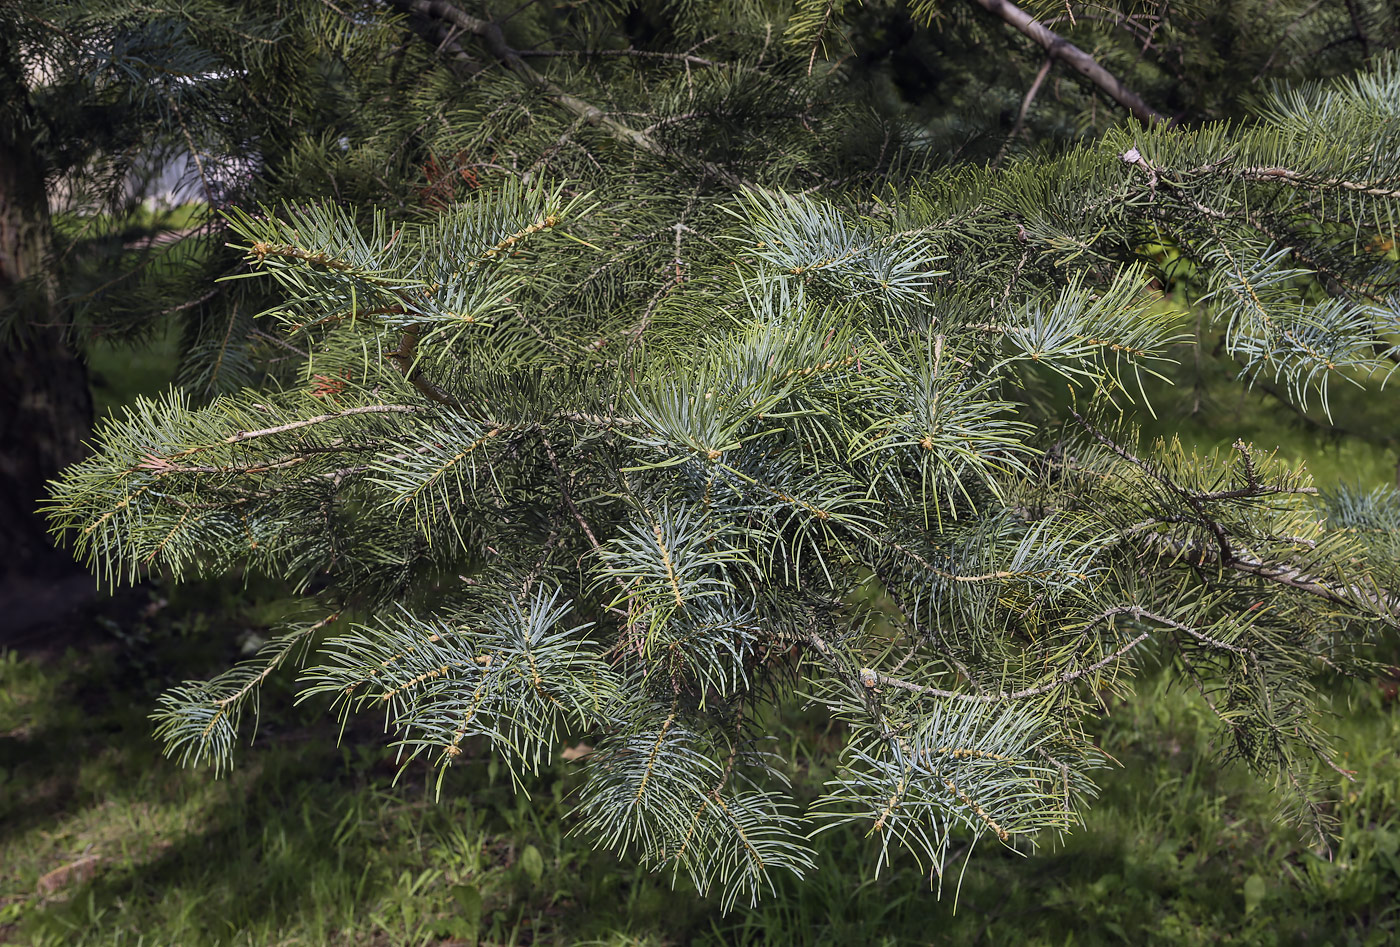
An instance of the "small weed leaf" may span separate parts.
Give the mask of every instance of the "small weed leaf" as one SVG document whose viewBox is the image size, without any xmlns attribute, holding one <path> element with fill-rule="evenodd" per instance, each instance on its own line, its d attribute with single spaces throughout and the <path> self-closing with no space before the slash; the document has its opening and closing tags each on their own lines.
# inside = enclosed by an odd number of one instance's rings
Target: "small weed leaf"
<svg viewBox="0 0 1400 947">
<path fill-rule="evenodd" d="M 1243 887 L 1246 914 L 1252 914 L 1265 899 L 1267 892 L 1266 882 L 1259 874 L 1251 874 L 1246 880 Z"/>
<path fill-rule="evenodd" d="M 532 884 L 538 884 L 543 874 L 544 868 L 543 860 L 540 851 L 533 845 L 526 845 L 522 850 L 519 862 L 520 868 L 529 879 Z"/>
</svg>

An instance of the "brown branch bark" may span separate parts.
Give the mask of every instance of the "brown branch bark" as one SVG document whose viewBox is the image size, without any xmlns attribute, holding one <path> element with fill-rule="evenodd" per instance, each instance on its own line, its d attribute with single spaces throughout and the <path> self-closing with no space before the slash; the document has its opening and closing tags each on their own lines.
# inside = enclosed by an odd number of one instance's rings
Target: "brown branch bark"
<svg viewBox="0 0 1400 947">
<path fill-rule="evenodd" d="M 1105 69 L 1089 54 L 1050 29 L 1020 8 L 1005 0 L 970 0 L 999 18 L 1044 48 L 1049 57 L 1062 61 L 1146 124 L 1167 122 L 1167 118 L 1152 108 L 1136 93 Z"/>
<path fill-rule="evenodd" d="M 731 67 L 731 63 L 719 62 L 690 54 L 659 51 L 626 49 L 559 50 L 517 50 L 519 56 L 526 58 L 598 57 L 648 58 L 670 60 L 702 68 L 712 68 Z"/>
<path fill-rule="evenodd" d="M 257 438 L 283 433 L 350 416 L 370 414 L 412 414 L 425 413 L 431 409 L 414 405 L 370 405 L 366 406 L 348 408 L 338 412 L 325 414 L 299 420 L 278 426 L 253 431 L 240 431 L 223 439 L 222 443 L 234 444 Z M 183 451 L 180 456 L 187 455 L 207 448 L 197 448 Z"/>
<path fill-rule="evenodd" d="M 395 361 L 404 377 L 421 393 L 430 400 L 449 406 L 458 406 L 457 399 L 423 375 L 417 363 L 416 350 L 422 327 L 415 324 L 409 326 L 401 336 L 399 348 L 395 351 L 388 353 L 387 357 Z"/>
<path fill-rule="evenodd" d="M 1193 565 L 1220 565 L 1240 573 L 1251 575 L 1318 597 L 1334 604 L 1350 608 L 1369 607 L 1392 624 L 1400 625 L 1400 594 L 1379 586 L 1366 587 L 1360 584 L 1334 583 L 1290 563 L 1265 561 L 1236 551 L 1228 561 L 1222 562 L 1216 551 L 1208 547 L 1178 541 L 1157 533 L 1145 532 L 1140 534 L 1147 544 Z"/>
</svg>

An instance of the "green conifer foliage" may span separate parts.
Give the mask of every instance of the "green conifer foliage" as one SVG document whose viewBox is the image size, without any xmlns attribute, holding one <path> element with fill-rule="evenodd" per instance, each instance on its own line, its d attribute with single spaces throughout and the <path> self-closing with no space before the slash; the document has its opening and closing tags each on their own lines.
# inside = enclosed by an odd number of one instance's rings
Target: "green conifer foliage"
<svg viewBox="0 0 1400 947">
<path fill-rule="evenodd" d="M 1142 662 L 1164 660 L 1211 704 L 1230 753 L 1277 784 L 1283 803 L 1319 839 L 1329 831 L 1309 758 L 1331 759 L 1314 689 L 1329 675 L 1363 669 L 1367 645 L 1400 622 L 1396 492 L 1319 494 L 1306 475 L 1247 443 L 1203 457 L 1170 443 L 1141 444 L 1118 410 L 1172 370 L 1170 348 L 1189 337 L 1187 316 L 1162 296 L 1140 247 L 1167 234 L 1197 261 L 1231 352 L 1304 402 L 1351 383 L 1383 393 L 1400 354 L 1395 262 L 1383 252 L 1400 195 L 1400 66 L 1390 59 L 1354 79 L 1279 93 L 1246 125 L 1124 127 L 1055 156 L 935 170 L 912 140 L 769 51 L 762 33 L 733 41 L 733 59 L 618 55 L 602 66 L 536 70 L 493 23 L 457 11 L 455 23 L 512 73 L 471 72 L 489 93 L 442 114 L 465 189 L 429 212 L 372 211 L 323 200 L 228 213 L 250 279 L 276 298 L 265 328 L 307 355 L 294 382 L 246 389 L 199 406 L 180 394 L 142 402 L 100 429 L 97 453 L 56 481 L 48 508 L 54 527 L 107 582 L 254 569 L 285 577 L 323 610 L 222 675 L 169 690 L 156 712 L 158 735 L 181 761 L 226 766 L 263 681 L 284 672 L 336 712 L 384 715 L 398 747 L 447 770 L 471 738 L 523 774 L 580 737 L 594 744 L 577 813 L 596 842 L 691 879 L 727 903 L 759 897 L 776 871 L 808 872 L 820 827 L 855 822 L 881 842 L 881 859 L 911 857 L 941 876 L 954 838 L 1025 847 L 1076 824 L 1108 762 L 1094 747 L 1095 716 L 1110 698 L 1128 698 Z M 825 704 L 844 726 L 835 775 L 810 811 L 793 804 L 767 725 L 795 691 Z M 891 186 L 871 200 L 871 168 Z"/>
</svg>

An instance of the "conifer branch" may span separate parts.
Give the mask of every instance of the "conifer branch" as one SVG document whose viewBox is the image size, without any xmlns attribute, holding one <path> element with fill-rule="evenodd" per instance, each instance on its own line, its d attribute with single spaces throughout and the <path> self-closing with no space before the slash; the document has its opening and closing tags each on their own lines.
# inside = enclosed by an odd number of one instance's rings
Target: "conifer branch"
<svg viewBox="0 0 1400 947">
<path fill-rule="evenodd" d="M 1016 118 L 1010 131 L 992 161 L 990 166 L 994 168 L 1000 165 L 1011 145 L 1022 133 L 1030 108 L 1036 97 L 1054 62 L 1054 57 L 1047 55 L 1022 99 Z M 1008 283 L 1007 291 L 1009 292 L 1011 283 Z"/>
<path fill-rule="evenodd" d="M 292 204 L 257 216 L 231 210 L 228 226 L 245 241 L 270 313 L 304 356 L 301 374 L 199 407 L 180 396 L 139 403 L 103 424 L 95 453 L 60 477 L 48 508 L 56 528 L 108 579 L 248 568 L 279 574 L 333 611 L 352 606 L 365 622 L 313 643 L 300 691 L 340 712 L 379 710 L 403 750 L 448 767 L 477 736 L 518 775 L 553 757 L 563 732 L 592 743 L 578 815 L 600 844 L 688 877 L 724 902 L 773 889 L 773 872 L 810 870 L 809 824 L 757 739 L 795 689 L 817 695 L 843 722 L 841 756 L 816 817 L 875 825 L 882 866 L 900 846 L 942 871 L 955 834 L 1013 841 L 1074 824 L 1101 758 L 1087 733 L 1101 690 L 1126 691 L 1145 648 L 1163 638 L 1184 656 L 1173 672 L 1231 695 L 1219 708 L 1240 755 L 1294 792 L 1310 792 L 1304 751 L 1327 758 L 1310 673 L 1359 669 L 1378 617 L 1396 623 L 1400 520 L 1393 491 L 1317 493 L 1303 472 L 1246 446 L 1202 457 L 1063 410 L 1037 386 L 1048 369 L 1103 413 L 1147 395 L 1125 383 L 1185 341 L 1180 315 L 1160 306 L 1145 266 L 1123 264 L 1123 252 L 1165 228 L 1194 261 L 1244 362 L 1286 373 L 1294 393 L 1319 391 L 1332 367 L 1362 378 L 1395 314 L 1355 290 L 1387 274 L 1374 251 L 1348 261 L 1328 227 L 1369 234 L 1393 197 L 1333 182 L 1390 186 L 1389 146 L 1373 115 L 1400 95 L 1400 75 L 1358 81 L 1337 98 L 1281 102 L 1261 125 L 1121 132 L 1056 156 L 892 178 L 890 196 L 749 191 L 737 200 L 702 180 L 676 190 L 637 139 L 597 126 L 629 146 L 567 158 L 592 112 L 534 74 L 495 27 L 450 5 L 419 4 L 534 90 L 487 104 L 463 102 L 449 162 L 462 167 L 489 141 L 494 174 L 399 224 L 352 201 Z M 240 707 L 255 699 L 270 653 L 207 686 L 176 687 L 161 704 L 160 733 L 176 757 L 225 765 Z M 698 98 L 745 93 L 769 66 L 671 75 Z M 769 148 L 823 178 L 826 133 L 806 130 Z M 608 93 L 641 124 L 711 108 L 703 103 L 640 104 L 624 82 Z M 1185 173 L 1224 153 L 1237 169 L 1306 168 L 1308 182 L 1219 170 Z M 1298 244 L 1347 281 L 1284 266 L 1277 246 Z M 1077 418 L 1087 434 L 1046 449 L 1045 432 Z M 783 65 L 781 92 L 800 74 L 805 47 Z M 537 184 L 544 167 L 569 176 L 569 191 Z M 432 577 L 457 574 L 464 582 L 439 596 Z M 873 570 L 889 596 L 859 595 Z M 629 75 L 651 57 L 610 58 Z M 568 211 L 573 240 L 549 236 Z M 1325 198 L 1323 236 L 1308 229 Z"/>
<path fill-rule="evenodd" d="M 372 405 L 348 408 L 338 412 L 319 415 L 268 428 L 253 430 L 239 431 L 225 438 L 224 443 L 236 444 L 259 438 L 267 437 L 305 428 L 351 416 L 390 414 L 420 414 L 430 410 L 421 406 L 413 405 L 394 405 Z"/>
<path fill-rule="evenodd" d="M 1236 550 L 1228 560 L 1222 561 L 1215 551 L 1149 531 L 1140 534 L 1147 543 L 1167 553 L 1174 559 L 1178 558 L 1195 565 L 1222 565 L 1237 572 L 1258 577 L 1320 598 L 1339 606 L 1350 607 L 1361 604 L 1373 609 L 1390 624 L 1400 626 L 1400 593 L 1377 585 L 1370 588 L 1344 581 L 1335 583 L 1292 563 L 1264 560 Z"/>
<path fill-rule="evenodd" d="M 859 679 L 867 689 L 883 685 L 920 695 L 976 703 L 988 704 L 1022 700 L 1043 696 L 1116 663 L 1152 636 L 1152 631 L 1148 629 L 1092 664 L 1064 672 L 1045 683 L 1013 691 L 994 693 L 968 694 L 920 684 L 881 673 L 869 668 L 860 668 Z M 1221 641 L 1177 620 L 1150 612 L 1137 606 L 1120 606 L 1104 611 L 1085 626 L 1085 630 L 1120 615 L 1139 621 L 1150 621 L 1186 634 L 1211 648 L 1249 656 L 1252 651 Z M 814 633 L 809 639 L 818 652 L 826 656 L 832 656 L 830 646 Z"/>
<path fill-rule="evenodd" d="M 731 63 L 721 62 L 685 53 L 647 50 L 623 49 L 551 50 L 517 50 L 517 54 L 522 58 L 593 57 L 621 57 L 655 59 L 681 62 L 687 65 L 705 68 L 730 67 Z"/>
<path fill-rule="evenodd" d="M 470 15 L 446 0 L 391 0 L 393 6 L 402 11 L 426 19 L 446 22 L 480 38 L 494 57 L 528 85 L 545 93 L 556 103 L 590 125 L 602 128 L 619 141 L 658 157 L 672 156 L 670 152 L 652 137 L 613 118 L 594 105 L 565 91 L 530 66 L 521 53 L 509 45 L 499 23 Z M 726 169 L 707 161 L 700 161 L 699 165 L 710 175 L 736 190 L 753 187 Z"/>
</svg>

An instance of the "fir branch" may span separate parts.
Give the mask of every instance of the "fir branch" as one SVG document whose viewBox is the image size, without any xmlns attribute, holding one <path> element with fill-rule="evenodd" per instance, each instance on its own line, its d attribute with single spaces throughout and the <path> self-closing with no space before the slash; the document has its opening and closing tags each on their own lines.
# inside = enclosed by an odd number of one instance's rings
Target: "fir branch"
<svg viewBox="0 0 1400 947">
<path fill-rule="evenodd" d="M 1120 661 L 1153 635 L 1150 629 L 1141 633 L 1094 663 L 1061 673 L 1048 682 L 1017 690 L 992 693 L 968 694 L 925 685 L 898 678 L 867 668 L 858 669 L 857 678 L 864 688 L 887 686 L 922 696 L 986 704 L 1023 700 L 1044 696 Z M 1119 616 L 1125 616 L 1138 621 L 1150 621 L 1187 635 L 1211 648 L 1246 655 L 1253 654 L 1250 650 L 1219 640 L 1177 620 L 1155 614 L 1135 605 L 1125 605 L 1107 609 L 1085 624 L 1084 631 Z M 829 645 L 816 634 L 809 634 L 809 642 L 826 658 L 834 655 Z"/>
<path fill-rule="evenodd" d="M 301 429 L 351 416 L 389 414 L 421 414 L 429 410 L 420 405 L 371 405 L 348 408 L 341 411 L 301 419 L 273 427 L 255 430 L 238 431 L 226 438 L 223 443 L 235 444 Z"/>
<path fill-rule="evenodd" d="M 557 104 L 589 124 L 604 129 L 616 139 L 641 151 L 660 157 L 667 157 L 671 153 L 650 136 L 616 120 L 594 105 L 565 91 L 529 66 L 520 52 L 509 45 L 499 24 L 470 15 L 446 0 L 392 0 L 392 5 L 404 12 L 427 19 L 447 22 L 482 39 L 493 56 L 526 84 L 545 93 Z M 702 160 L 699 165 L 710 175 L 736 190 L 742 190 L 751 185 L 724 168 Z"/>
</svg>

